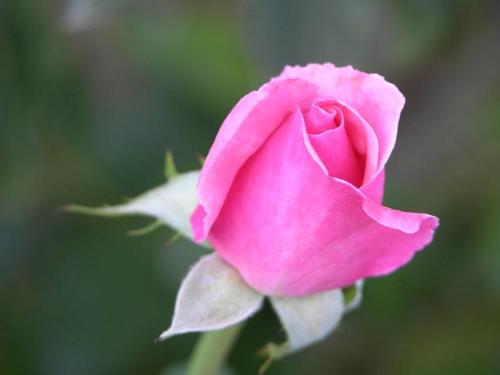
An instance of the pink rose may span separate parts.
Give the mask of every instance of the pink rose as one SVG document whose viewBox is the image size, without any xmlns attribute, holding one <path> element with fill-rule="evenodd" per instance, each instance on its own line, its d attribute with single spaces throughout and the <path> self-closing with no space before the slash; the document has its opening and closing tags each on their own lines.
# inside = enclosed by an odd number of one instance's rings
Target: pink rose
<svg viewBox="0 0 500 375">
<path fill-rule="evenodd" d="M 380 75 L 363 73 L 349 66 L 338 68 L 331 64 L 312 64 L 305 67 L 286 67 L 280 76 L 242 98 L 235 106 L 222 125 L 206 159 L 197 187 L 199 204 L 191 219 L 196 241 L 207 239 L 222 258 L 237 269 L 248 284 L 265 295 L 300 296 L 350 285 L 361 279 L 388 274 L 407 263 L 416 252 L 431 242 L 438 219 L 432 215 L 398 211 L 383 206 L 384 167 L 395 144 L 399 117 L 404 104 L 404 97 L 394 85 L 387 82 Z"/>
</svg>

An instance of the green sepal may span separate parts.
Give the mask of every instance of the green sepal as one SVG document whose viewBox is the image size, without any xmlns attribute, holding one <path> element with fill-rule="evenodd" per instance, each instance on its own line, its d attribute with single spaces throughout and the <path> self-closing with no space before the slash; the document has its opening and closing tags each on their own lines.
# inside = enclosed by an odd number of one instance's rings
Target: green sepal
<svg viewBox="0 0 500 375">
<path fill-rule="evenodd" d="M 175 178 L 178 174 L 177 168 L 176 168 L 172 152 L 168 150 L 165 155 L 165 163 L 164 170 L 165 178 L 168 180 Z"/>
<path fill-rule="evenodd" d="M 153 232 L 161 227 L 165 226 L 163 222 L 159 220 L 157 220 L 144 227 L 138 229 L 132 230 L 127 231 L 127 234 L 131 236 L 141 236 L 152 233 Z"/>
<path fill-rule="evenodd" d="M 341 289 L 343 290 L 342 291 L 344 299 L 344 304 L 347 305 L 351 304 L 354 300 L 355 299 L 358 292 L 358 287 L 357 289 L 356 285 L 352 285 Z"/>
<path fill-rule="evenodd" d="M 174 234 L 166 241 L 165 246 L 169 246 L 170 245 L 176 241 L 183 236 L 182 235 L 180 232 L 177 232 Z"/>
<path fill-rule="evenodd" d="M 277 344 L 273 342 L 269 342 L 262 348 L 258 350 L 258 355 L 264 358 L 264 362 L 260 367 L 258 373 L 260 375 L 264 374 L 275 361 L 280 359 L 288 352 L 289 346 L 288 342 L 280 343 L 282 344 Z"/>
</svg>

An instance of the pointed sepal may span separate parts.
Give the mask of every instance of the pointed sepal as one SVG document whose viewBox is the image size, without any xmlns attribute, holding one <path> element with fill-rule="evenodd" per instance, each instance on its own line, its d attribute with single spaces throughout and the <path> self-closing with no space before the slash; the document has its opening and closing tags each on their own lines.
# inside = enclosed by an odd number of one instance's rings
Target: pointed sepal
<svg viewBox="0 0 500 375">
<path fill-rule="evenodd" d="M 288 343 L 286 354 L 297 351 L 323 339 L 335 329 L 340 321 L 344 311 L 344 298 L 341 290 L 337 289 L 302 297 L 296 298 L 286 298 L 274 297 L 270 298 L 272 306 L 277 314 L 286 332 L 288 339 Z"/>
<path fill-rule="evenodd" d="M 236 270 L 221 259 L 217 254 L 213 253 L 202 257 L 192 268 L 182 283 L 177 296 L 172 323 L 168 329 L 159 336 L 160 341 L 175 335 L 191 332 L 201 332 L 222 329 L 236 324 L 248 318 L 261 308 L 264 297 L 247 285 Z"/>
<path fill-rule="evenodd" d="M 190 222 L 190 216 L 197 204 L 196 191 L 196 186 L 199 175 L 199 171 L 193 171 L 179 174 L 171 178 L 168 182 L 145 193 L 121 205 L 94 207 L 88 207 L 76 205 L 71 205 L 64 207 L 67 211 L 76 213 L 100 216 L 105 217 L 119 217 L 127 215 L 144 215 L 153 217 L 177 231 L 188 238 L 192 238 L 192 234 Z"/>
</svg>

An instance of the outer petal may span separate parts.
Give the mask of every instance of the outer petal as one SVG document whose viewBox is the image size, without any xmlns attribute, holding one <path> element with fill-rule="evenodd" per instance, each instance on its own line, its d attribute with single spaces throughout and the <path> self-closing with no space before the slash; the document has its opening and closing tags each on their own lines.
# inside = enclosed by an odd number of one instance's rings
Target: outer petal
<svg viewBox="0 0 500 375">
<path fill-rule="evenodd" d="M 226 196 L 237 173 L 250 156 L 256 152 L 276 129 L 297 106 L 307 107 L 317 95 L 317 86 L 298 79 L 276 81 L 265 85 L 260 89 L 245 96 L 233 109 L 222 125 L 210 150 L 201 173 L 197 191 L 200 205 L 192 219 L 192 224 L 197 241 L 203 240 L 207 235 L 220 210 L 224 203 Z"/>
<path fill-rule="evenodd" d="M 348 286 L 363 278 L 390 273 L 410 260 L 413 254 L 431 241 L 438 220 L 430 215 L 409 213 L 384 208 L 348 183 L 327 176 L 305 146 L 304 124 L 301 113 L 298 109 L 269 139 L 261 149 L 241 168 L 217 220 L 212 229 L 209 240 L 222 257 L 237 268 L 248 283 L 263 294 L 283 296 L 298 296 Z"/>
<path fill-rule="evenodd" d="M 264 297 L 252 289 L 242 280 L 237 271 L 227 264 L 216 254 L 211 254 L 201 258 L 189 272 L 186 278 L 182 283 L 177 298 L 173 320 L 169 329 L 160 335 L 160 340 L 179 334 L 190 332 L 196 332 L 222 329 L 235 324 L 248 318 L 260 309 Z"/>
<path fill-rule="evenodd" d="M 400 113 L 404 105 L 405 99 L 396 86 L 388 82 L 381 76 L 377 74 L 368 74 L 354 69 L 350 66 L 342 67 L 336 67 L 332 64 L 310 64 L 304 67 L 298 66 L 293 67 L 287 66 L 277 79 L 292 78 L 299 78 L 320 86 L 320 95 L 342 101 L 354 109 L 371 125 L 377 136 L 379 143 L 379 159 L 377 173 L 382 170 L 390 155 L 395 144 Z"/>
</svg>

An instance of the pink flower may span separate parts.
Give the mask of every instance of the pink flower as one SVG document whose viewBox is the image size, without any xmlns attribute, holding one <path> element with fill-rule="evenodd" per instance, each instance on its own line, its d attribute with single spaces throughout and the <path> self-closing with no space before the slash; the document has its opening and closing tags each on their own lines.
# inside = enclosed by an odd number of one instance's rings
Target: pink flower
<svg viewBox="0 0 500 375">
<path fill-rule="evenodd" d="M 428 214 L 397 211 L 383 206 L 384 167 L 395 144 L 400 113 L 404 105 L 404 98 L 397 88 L 376 74 L 367 74 L 348 67 L 338 68 L 331 64 L 312 64 L 304 67 L 286 67 L 282 74 L 240 100 L 223 123 L 206 159 L 198 184 L 197 192 L 199 204 L 191 219 L 196 241 L 208 240 L 223 259 L 236 268 L 249 285 L 263 294 L 278 296 L 300 296 L 350 285 L 361 279 L 388 274 L 407 263 L 416 252 L 431 242 L 438 219 Z"/>
</svg>

